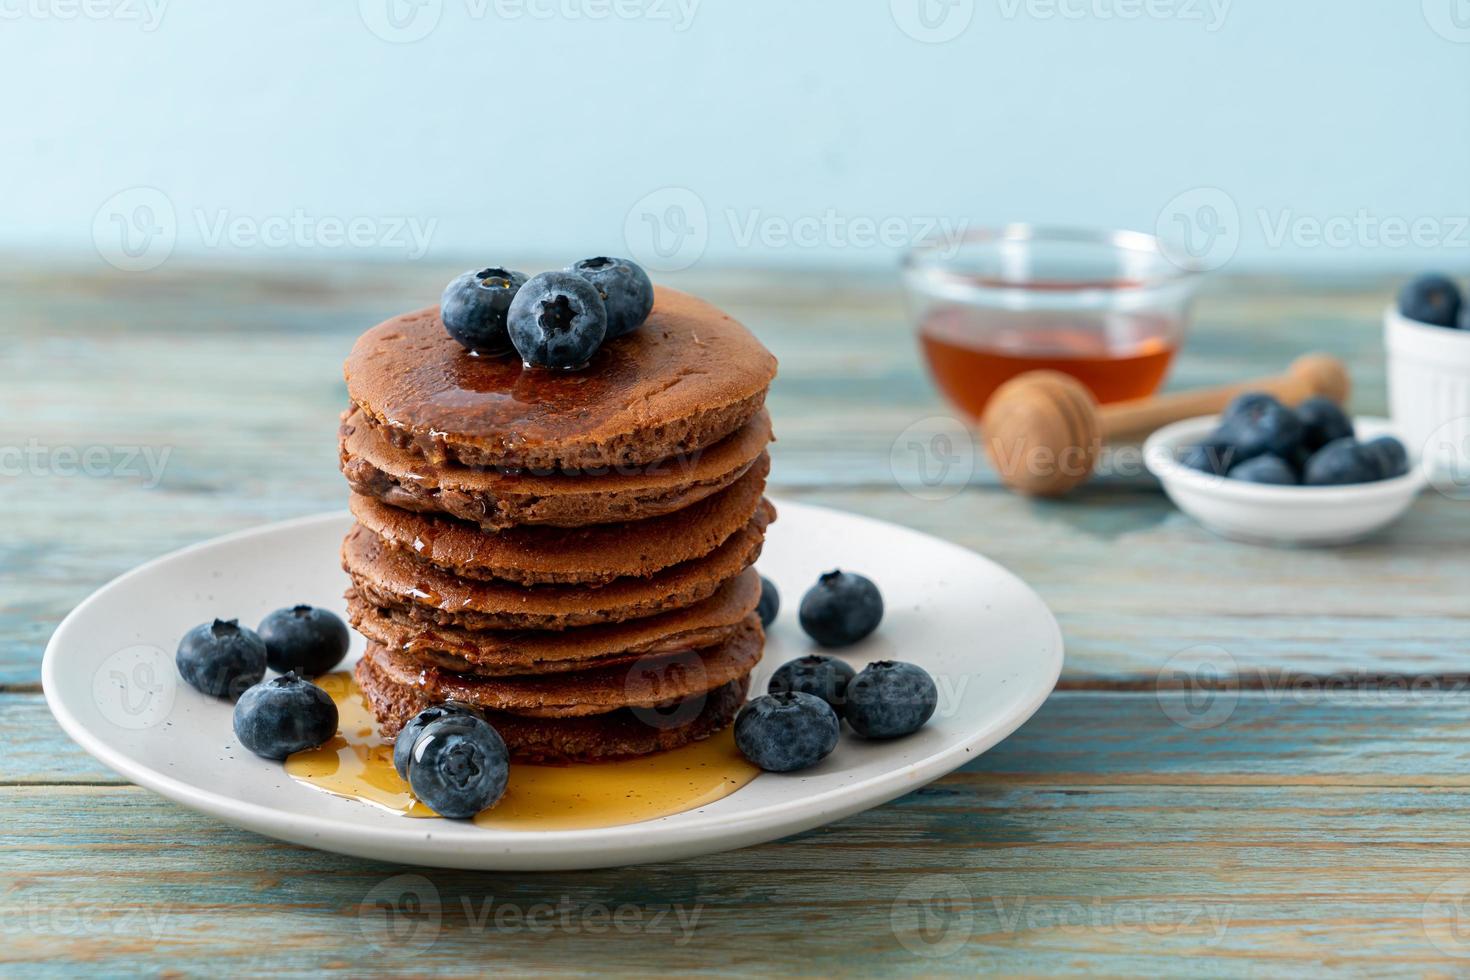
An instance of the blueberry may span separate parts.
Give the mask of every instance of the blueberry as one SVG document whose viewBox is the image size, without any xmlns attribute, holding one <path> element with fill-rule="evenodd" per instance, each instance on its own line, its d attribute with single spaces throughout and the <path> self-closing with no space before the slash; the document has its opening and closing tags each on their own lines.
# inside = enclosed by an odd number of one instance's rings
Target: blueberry
<svg viewBox="0 0 1470 980">
<path fill-rule="evenodd" d="M 1296 413 L 1303 426 L 1302 446 L 1310 454 L 1333 440 L 1354 435 L 1353 424 L 1337 403 L 1325 397 L 1315 396 L 1307 399 L 1297 406 Z"/>
<path fill-rule="evenodd" d="M 177 670 L 186 682 L 201 692 L 215 697 L 234 698 L 263 678 L 267 664 L 267 645 L 254 631 L 238 625 L 238 620 L 215 620 L 211 623 L 202 624 L 190 630 L 182 639 L 176 653 Z"/>
<path fill-rule="evenodd" d="M 763 770 L 771 772 L 788 772 L 810 767 L 828 755 L 837 744 L 840 727 L 838 716 L 825 701 L 812 694 L 796 692 L 770 694 L 753 699 L 741 709 L 735 721 L 734 730 L 737 747 L 748 760 Z"/>
<path fill-rule="evenodd" d="M 405 724 L 395 739 L 393 759 L 394 766 L 400 777 L 406 780 L 409 778 L 409 766 L 412 748 L 425 727 L 431 723 L 450 716 L 467 715 L 483 719 L 481 712 L 472 706 L 454 702 L 445 702 L 422 710 Z"/>
<path fill-rule="evenodd" d="M 768 692 L 772 694 L 786 693 L 791 691 L 815 695 L 827 703 L 840 718 L 844 713 L 846 688 L 855 675 L 853 668 L 843 661 L 824 655 L 809 655 L 786 662 L 774 673 L 768 684 Z"/>
<path fill-rule="evenodd" d="M 1343 485 L 1373 482 L 1380 478 L 1380 462 L 1377 457 L 1364 451 L 1364 446 L 1351 437 L 1346 437 L 1331 442 L 1312 455 L 1306 466 L 1304 482 L 1309 485 Z"/>
<path fill-rule="evenodd" d="M 1381 436 L 1362 445 L 1362 452 L 1375 462 L 1380 479 L 1390 479 L 1404 475 L 1409 472 L 1408 456 L 1404 446 L 1398 439 L 1391 436 Z"/>
<path fill-rule="evenodd" d="M 546 272 L 533 277 L 522 286 L 511 304 L 508 316 L 508 328 L 512 342 L 526 365 L 556 368 L 576 368 L 585 365 L 596 352 L 605 338 L 608 323 L 606 307 L 596 287 L 579 275 L 566 272 Z"/>
<path fill-rule="evenodd" d="M 257 755 L 270 759 L 281 760 L 293 753 L 322 745 L 337 733 L 338 710 L 328 693 L 291 672 L 284 675 L 252 686 L 242 694 L 234 709 L 233 724 L 235 734 L 243 745 Z"/>
<path fill-rule="evenodd" d="M 1272 396 L 1260 394 L 1249 394 L 1239 397 L 1227 410 L 1218 434 L 1232 444 L 1236 464 L 1260 455 L 1271 454 L 1290 460 L 1297 453 L 1303 438 L 1303 425 L 1296 415 Z"/>
<path fill-rule="evenodd" d="M 1263 392 L 1247 392 L 1236 397 L 1230 402 L 1221 414 L 1222 425 L 1242 416 L 1259 411 L 1264 406 L 1278 401 L 1272 396 Z"/>
<path fill-rule="evenodd" d="M 769 628 L 779 612 L 780 602 L 779 592 L 773 582 L 761 575 L 761 593 L 756 610 L 760 618 L 763 628 Z"/>
<path fill-rule="evenodd" d="M 1231 468 L 1228 473 L 1229 478 L 1244 481 L 1265 484 L 1296 485 L 1300 482 L 1297 472 L 1293 465 L 1277 456 L 1268 454 L 1244 461 Z"/>
<path fill-rule="evenodd" d="M 883 602 L 880 592 L 874 583 L 862 575 L 835 570 L 821 575 L 817 583 L 804 595 L 799 608 L 799 620 L 802 627 L 818 644 L 828 647 L 842 647 L 856 643 L 873 632 L 883 617 Z"/>
<path fill-rule="evenodd" d="M 645 271 L 633 261 L 622 258 L 596 257 L 579 261 L 565 270 L 587 279 L 598 291 L 606 306 L 607 316 L 606 340 L 610 340 L 628 334 L 646 321 L 654 306 L 654 292 L 652 283 Z"/>
<path fill-rule="evenodd" d="M 1188 449 L 1181 461 L 1186 466 L 1212 475 L 1223 476 L 1228 470 L 1235 457 L 1234 444 L 1217 430 L 1198 444 Z"/>
<path fill-rule="evenodd" d="M 306 676 L 319 676 L 332 670 L 346 655 L 351 640 L 348 628 L 341 618 L 326 610 L 303 604 L 274 611 L 262 620 L 257 631 L 267 647 L 267 662 L 271 669 L 283 673 L 292 670 Z"/>
<path fill-rule="evenodd" d="M 871 738 L 892 738 L 909 734 L 921 727 L 935 713 L 938 697 L 937 688 L 929 674 L 914 664 L 891 661 L 877 661 L 868 666 L 848 684 L 846 721 L 858 734 Z"/>
<path fill-rule="evenodd" d="M 433 721 L 421 730 L 411 749 L 409 783 L 415 795 L 439 815 L 451 819 L 468 819 L 499 801 L 506 788 L 509 772 L 509 755 L 505 742 L 494 728 L 481 718 L 468 714 L 458 714 Z"/>
<path fill-rule="evenodd" d="M 503 353 L 510 350 L 512 345 L 507 327 L 507 315 L 513 299 L 528 279 L 523 273 L 499 267 L 490 267 L 475 271 L 465 272 L 447 285 L 441 297 L 441 319 L 448 333 L 465 348 L 482 353 Z"/>
<path fill-rule="evenodd" d="M 1462 306 L 1462 297 L 1458 285 L 1446 276 L 1435 274 L 1425 274 L 1404 285 L 1398 295 L 1398 310 L 1404 317 L 1426 324 L 1448 327 L 1456 326 Z"/>
</svg>

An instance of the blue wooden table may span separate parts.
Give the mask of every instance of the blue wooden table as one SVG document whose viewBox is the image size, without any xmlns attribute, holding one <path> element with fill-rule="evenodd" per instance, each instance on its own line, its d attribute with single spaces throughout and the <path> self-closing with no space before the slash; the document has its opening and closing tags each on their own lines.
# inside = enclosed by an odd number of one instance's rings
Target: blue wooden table
<svg viewBox="0 0 1470 980">
<path fill-rule="evenodd" d="M 1018 734 L 960 771 L 894 803 L 790 840 L 702 859 L 633 869 L 539 875 L 456 873 L 395 867 L 296 848 L 229 828 L 127 784 L 74 748 L 49 719 L 38 683 L 41 649 L 58 620 L 92 589 L 144 559 L 207 536 L 343 505 L 334 441 L 342 358 L 355 334 L 392 312 L 424 304 L 457 269 L 410 267 L 187 268 L 174 263 L 144 276 L 12 263 L 0 271 L 4 370 L 0 417 L 6 535 L 0 542 L 0 973 L 394 972 L 1047 973 L 1290 975 L 1328 967 L 1377 976 L 1470 971 L 1470 752 L 1469 748 L 1470 509 L 1431 491 L 1387 534 L 1349 549 L 1278 551 L 1220 542 L 1181 516 L 1145 478 L 1114 476 L 1062 502 L 1028 502 L 1000 490 L 983 466 L 965 491 L 938 501 L 910 495 L 889 453 L 901 431 L 947 412 L 925 379 L 894 281 L 869 276 L 706 273 L 675 280 L 749 323 L 782 359 L 770 405 L 777 424 L 774 491 L 895 521 L 958 541 L 1003 563 L 1034 585 L 1058 615 L 1068 646 L 1061 688 Z M 1212 282 L 1170 384 L 1187 387 L 1274 371 L 1309 347 L 1341 355 L 1355 372 L 1357 412 L 1384 410 L 1378 318 L 1392 282 L 1245 278 Z M 72 461 L 89 452 L 111 462 L 87 475 Z M 1201 647 L 1223 676 L 1197 676 Z"/>
</svg>

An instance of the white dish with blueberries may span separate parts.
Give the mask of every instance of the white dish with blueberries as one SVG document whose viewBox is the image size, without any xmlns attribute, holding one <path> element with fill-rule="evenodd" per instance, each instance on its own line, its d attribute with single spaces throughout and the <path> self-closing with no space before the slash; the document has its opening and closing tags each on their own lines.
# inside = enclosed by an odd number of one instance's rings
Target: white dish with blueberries
<svg viewBox="0 0 1470 980">
<path fill-rule="evenodd" d="M 507 830 L 454 819 L 418 820 L 317 790 L 290 777 L 278 758 L 315 743 L 338 722 L 335 706 L 304 677 L 352 664 L 363 641 L 342 626 L 344 579 L 335 550 L 351 518 L 334 514 L 279 524 L 197 545 L 142 566 L 100 589 L 62 622 L 46 651 L 42 676 L 49 705 L 66 732 L 96 758 L 135 783 L 227 822 L 283 840 L 375 859 L 456 868 L 535 870 L 586 868 L 682 858 L 766 841 L 818 826 L 908 793 L 966 763 L 1019 727 L 1045 700 L 1061 671 L 1063 642 L 1057 624 L 1039 597 L 1017 578 L 974 552 L 898 526 L 784 501 L 758 568 L 794 601 L 835 568 L 866 570 L 877 585 L 846 582 L 872 591 L 877 616 L 841 616 L 826 625 L 845 631 L 876 629 L 854 644 L 832 648 L 852 636 L 825 636 L 819 609 L 790 600 L 775 618 L 734 736 L 743 753 L 765 772 L 724 798 L 671 816 L 587 830 Z M 910 693 L 925 710 L 852 712 L 865 684 Z M 790 712 L 813 715 L 809 739 L 774 739 Z M 827 693 L 845 687 L 849 706 L 840 722 L 828 707 Z"/>
<path fill-rule="evenodd" d="M 1222 415 L 1189 419 L 1157 430 L 1144 445 L 1145 462 L 1175 504 L 1207 528 L 1227 538 L 1267 544 L 1328 545 L 1354 542 L 1382 530 L 1405 513 L 1426 482 L 1393 422 L 1369 417 L 1350 418 L 1339 406 L 1326 398 L 1311 398 L 1292 409 L 1263 393 L 1247 393 L 1234 400 Z"/>
</svg>

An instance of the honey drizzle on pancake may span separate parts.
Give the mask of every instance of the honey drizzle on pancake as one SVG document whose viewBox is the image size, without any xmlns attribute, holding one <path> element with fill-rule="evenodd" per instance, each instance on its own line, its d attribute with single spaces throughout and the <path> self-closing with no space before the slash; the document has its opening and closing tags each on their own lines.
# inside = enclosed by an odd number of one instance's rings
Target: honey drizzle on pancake
<svg viewBox="0 0 1470 980">
<path fill-rule="evenodd" d="M 565 766 L 547 766 L 512 763 L 507 791 L 500 803 L 476 816 L 475 824 L 500 830 L 568 830 L 601 828 L 649 820 L 705 806 L 727 796 L 750 782 L 760 772 L 738 754 L 730 726 L 708 739 L 663 753 L 629 760 Z M 333 699 L 339 710 L 339 733 L 321 747 L 294 754 L 285 761 L 286 772 L 299 782 L 335 795 L 364 802 L 410 817 L 437 818 L 436 814 L 417 799 L 392 766 L 393 744 L 379 736 L 376 723 L 349 671 L 320 677 L 317 682 Z"/>
</svg>

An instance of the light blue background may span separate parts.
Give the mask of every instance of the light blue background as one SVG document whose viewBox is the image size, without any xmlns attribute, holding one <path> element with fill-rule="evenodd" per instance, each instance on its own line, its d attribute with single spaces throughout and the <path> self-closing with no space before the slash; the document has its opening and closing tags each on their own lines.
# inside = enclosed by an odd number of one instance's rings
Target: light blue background
<svg viewBox="0 0 1470 980">
<path fill-rule="evenodd" d="M 1466 264 L 1470 209 L 1470 34 L 1448 19 L 1457 0 L 1188 0 L 952 0 L 945 43 L 922 43 L 904 32 L 914 0 L 420 0 L 196 2 L 148 0 L 13 0 L 0 0 L 8 150 L 0 158 L 6 212 L 0 246 L 96 256 L 135 217 L 140 186 L 161 192 L 168 230 L 169 253 L 411 260 L 421 249 L 396 219 L 420 221 L 430 256 L 572 255 L 648 250 L 648 221 L 692 231 L 669 264 L 893 264 L 896 241 L 939 219 L 957 227 L 1023 221 L 1155 229 L 1180 193 L 1215 187 L 1238 213 L 1214 258 L 1238 267 L 1390 268 Z M 1418 220 L 1421 245 L 1382 241 L 1384 231 Z M 358 245 L 335 242 L 330 224 L 360 219 Z M 294 219 L 301 228 L 263 245 L 251 236 Z M 1336 220 L 1341 240 L 1314 243 L 1311 228 Z M 407 18 L 402 34 L 383 25 L 389 1 Z M 869 241 L 851 222 L 889 229 L 888 243 Z M 588 3 L 644 14 L 590 18 Z M 1215 192 L 1183 198 L 1188 221 Z M 814 241 L 782 242 L 782 231 L 817 233 Z M 1273 242 L 1284 221 L 1297 231 Z M 753 222 L 767 231 L 742 241 Z M 212 237 L 225 219 L 238 229 Z"/>
</svg>

